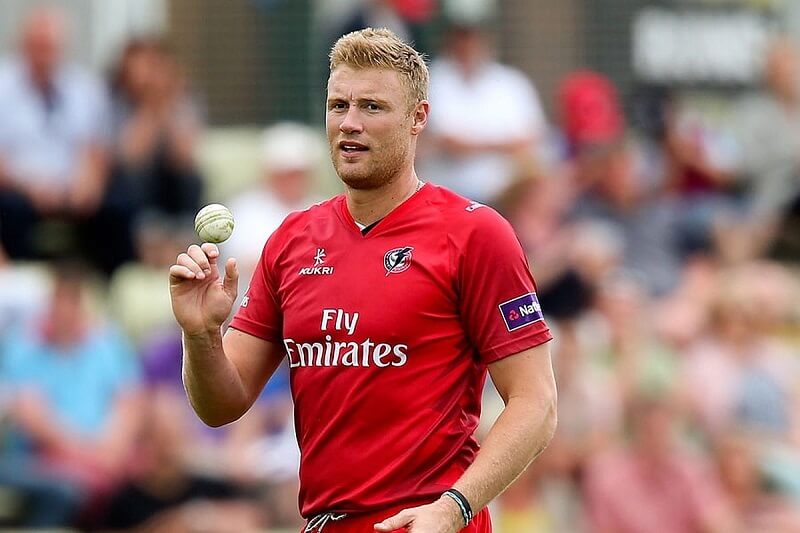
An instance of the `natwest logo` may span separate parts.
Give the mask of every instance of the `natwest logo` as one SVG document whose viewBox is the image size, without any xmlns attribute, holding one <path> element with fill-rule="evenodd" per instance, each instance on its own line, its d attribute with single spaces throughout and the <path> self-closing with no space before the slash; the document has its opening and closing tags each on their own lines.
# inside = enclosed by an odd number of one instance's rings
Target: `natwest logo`
<svg viewBox="0 0 800 533">
<path fill-rule="evenodd" d="M 321 266 L 325 263 L 326 253 L 325 248 L 317 248 L 316 254 L 314 256 L 314 265 L 309 267 L 303 267 L 299 270 L 298 275 L 332 275 L 334 271 L 334 267 L 330 266 Z"/>
<path fill-rule="evenodd" d="M 537 302 L 533 302 L 526 305 L 522 305 L 518 307 L 520 315 L 524 317 L 526 316 L 533 315 L 537 313 L 541 313 L 541 307 Z"/>
<path fill-rule="evenodd" d="M 499 304 L 499 308 L 506 327 L 509 332 L 514 331 L 520 328 L 534 323 L 543 320 L 542 310 L 535 293 L 531 292 L 517 297 Z"/>
</svg>

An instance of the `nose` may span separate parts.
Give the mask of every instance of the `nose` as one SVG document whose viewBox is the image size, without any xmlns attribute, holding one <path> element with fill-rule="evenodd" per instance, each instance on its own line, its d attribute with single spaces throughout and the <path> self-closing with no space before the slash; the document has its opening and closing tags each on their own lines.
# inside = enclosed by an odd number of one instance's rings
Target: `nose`
<svg viewBox="0 0 800 533">
<path fill-rule="evenodd" d="M 359 117 L 358 108 L 355 106 L 350 106 L 339 127 L 340 131 L 346 134 L 359 133 L 363 131 L 363 124 Z"/>
</svg>

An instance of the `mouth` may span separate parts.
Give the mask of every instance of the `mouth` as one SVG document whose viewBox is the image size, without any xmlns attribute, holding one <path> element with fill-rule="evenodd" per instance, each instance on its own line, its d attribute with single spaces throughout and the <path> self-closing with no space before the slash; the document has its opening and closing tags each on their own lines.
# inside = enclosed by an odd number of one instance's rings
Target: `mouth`
<svg viewBox="0 0 800 533">
<path fill-rule="evenodd" d="M 338 145 L 339 149 L 346 155 L 352 154 L 356 154 L 360 152 L 364 152 L 369 150 L 368 147 L 358 142 L 352 141 L 341 141 Z"/>
</svg>

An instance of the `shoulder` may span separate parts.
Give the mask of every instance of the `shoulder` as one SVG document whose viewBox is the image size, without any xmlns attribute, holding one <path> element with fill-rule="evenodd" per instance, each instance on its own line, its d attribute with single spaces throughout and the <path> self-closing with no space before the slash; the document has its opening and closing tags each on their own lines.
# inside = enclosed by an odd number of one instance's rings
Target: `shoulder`
<svg viewBox="0 0 800 533">
<path fill-rule="evenodd" d="M 445 225 L 447 233 L 458 243 L 467 244 L 476 240 L 511 237 L 515 238 L 513 230 L 507 220 L 493 208 L 489 206 L 462 196 L 446 188 L 434 185 L 429 185 L 434 188 L 431 198 L 431 205 L 437 209 Z"/>
</svg>

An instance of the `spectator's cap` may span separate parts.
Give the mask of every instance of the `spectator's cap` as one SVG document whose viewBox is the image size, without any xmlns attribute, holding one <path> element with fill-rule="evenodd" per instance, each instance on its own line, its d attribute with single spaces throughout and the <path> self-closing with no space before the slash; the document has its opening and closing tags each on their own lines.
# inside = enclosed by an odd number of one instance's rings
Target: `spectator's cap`
<svg viewBox="0 0 800 533">
<path fill-rule="evenodd" d="M 561 85 L 559 92 L 559 103 L 566 136 L 572 148 L 582 147 L 588 145 L 603 145 L 617 141 L 623 132 L 624 120 L 617 92 L 612 82 L 600 74 L 589 71 L 578 71 L 568 75 Z"/>
<path fill-rule="evenodd" d="M 475 30 L 485 28 L 497 12 L 496 0 L 445 0 L 442 7 L 443 13 L 451 28 L 459 28 Z"/>
<path fill-rule="evenodd" d="M 322 143 L 320 137 L 310 127 L 297 123 L 286 122 L 276 124 L 267 128 L 262 135 L 261 148 L 261 159 L 262 167 L 268 172 L 282 172 L 296 170 L 313 170 L 318 167 L 322 152 Z"/>
</svg>

